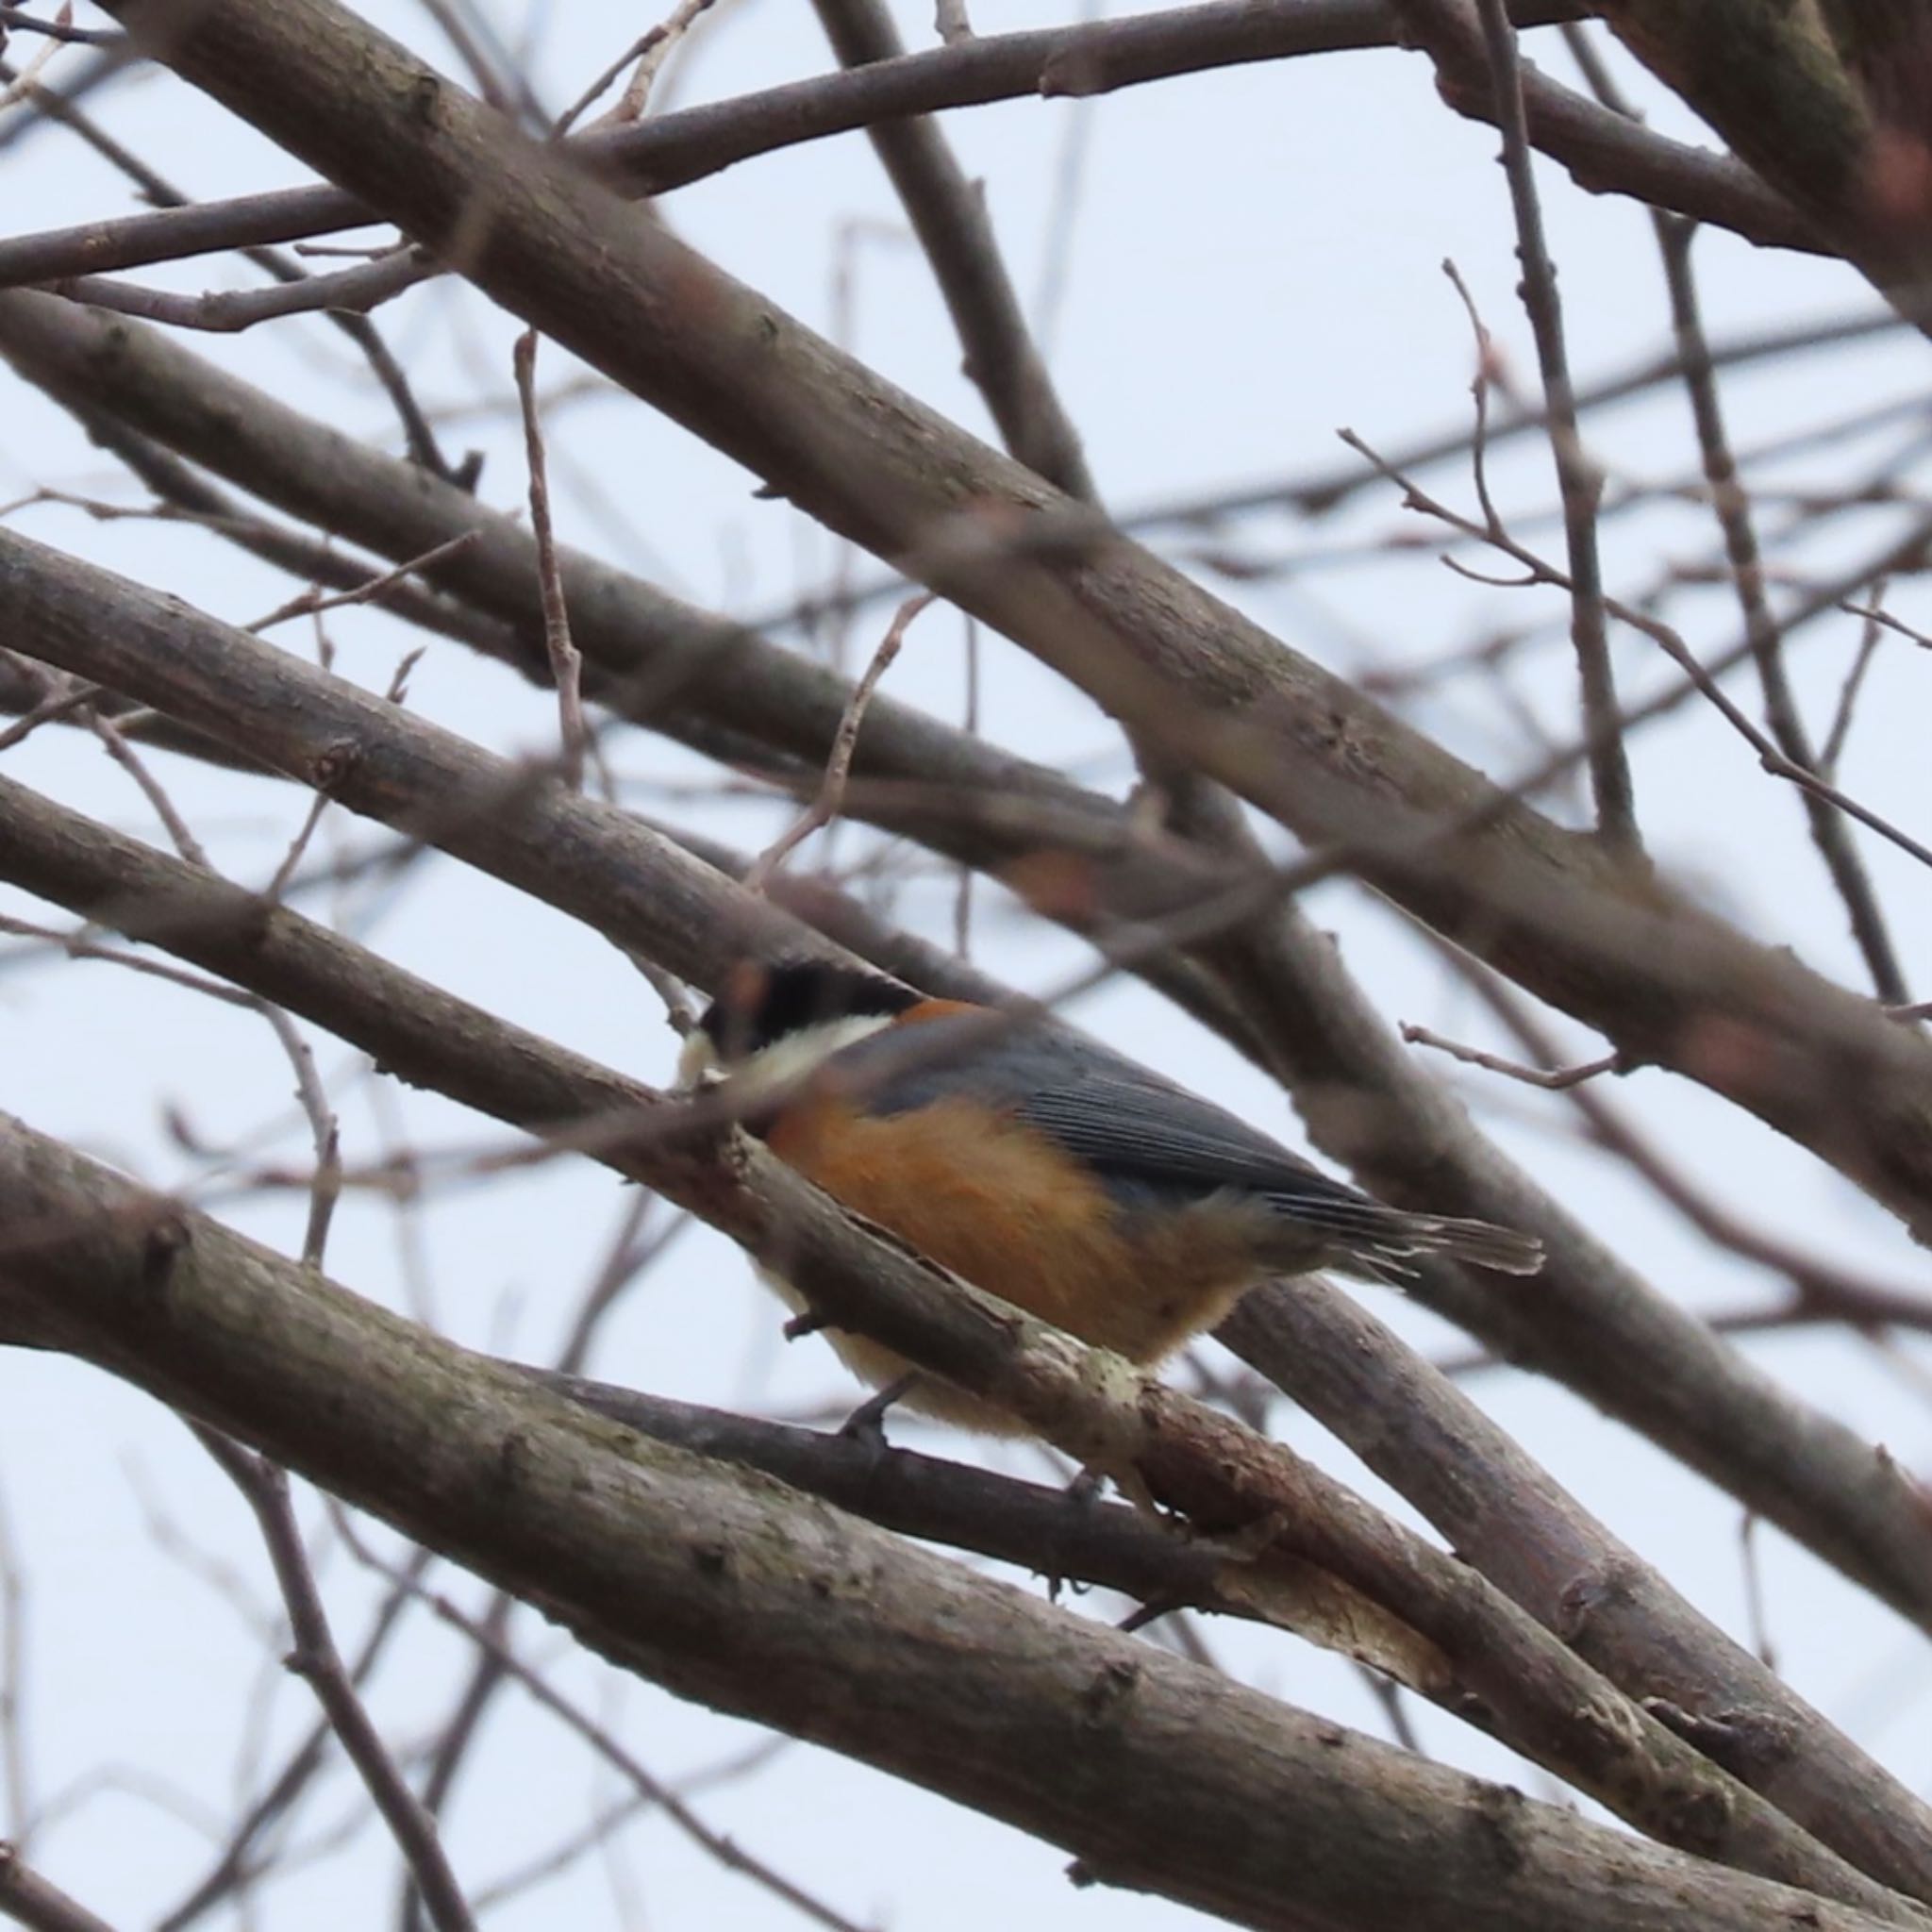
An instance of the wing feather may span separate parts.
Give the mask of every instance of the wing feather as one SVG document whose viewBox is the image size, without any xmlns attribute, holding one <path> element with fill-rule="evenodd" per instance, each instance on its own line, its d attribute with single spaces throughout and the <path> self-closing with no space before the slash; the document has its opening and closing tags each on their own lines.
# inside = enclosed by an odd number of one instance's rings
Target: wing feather
<svg viewBox="0 0 1932 1932">
<path fill-rule="evenodd" d="M 972 1015 L 939 1019 L 874 1036 L 837 1055 L 828 1067 L 865 1088 L 871 1110 L 902 1113 L 949 1098 L 967 1098 L 1009 1112 L 1041 1131 L 1095 1172 L 1125 1207 L 1141 1208 L 1230 1192 L 1249 1196 L 1282 1220 L 1283 1256 L 1307 1251 L 1310 1235 L 1333 1244 L 1336 1259 L 1381 1276 L 1412 1273 L 1403 1262 L 1434 1252 L 1513 1273 L 1535 1273 L 1541 1252 L 1534 1239 L 1486 1223 L 1391 1208 L 1320 1170 L 1221 1108 L 1064 1029 L 1033 1024 L 992 1028 L 982 1016 Z"/>
</svg>

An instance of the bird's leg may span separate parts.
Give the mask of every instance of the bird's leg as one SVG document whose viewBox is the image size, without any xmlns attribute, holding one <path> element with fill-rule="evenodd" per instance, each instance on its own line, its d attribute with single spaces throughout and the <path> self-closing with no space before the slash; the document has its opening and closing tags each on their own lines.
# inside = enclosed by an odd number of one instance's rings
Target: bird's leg
<svg viewBox="0 0 1932 1932">
<path fill-rule="evenodd" d="M 864 1443 L 876 1453 L 883 1453 L 888 1445 L 882 1424 L 885 1414 L 908 1392 L 921 1378 L 916 1371 L 908 1371 L 886 1384 L 851 1412 L 838 1431 L 840 1437 Z"/>
<path fill-rule="evenodd" d="M 1099 1502 L 1108 1476 L 1101 1471 L 1091 1467 L 1082 1469 L 1068 1484 L 1066 1492 L 1069 1502 L 1084 1512 L 1091 1513 Z"/>
</svg>

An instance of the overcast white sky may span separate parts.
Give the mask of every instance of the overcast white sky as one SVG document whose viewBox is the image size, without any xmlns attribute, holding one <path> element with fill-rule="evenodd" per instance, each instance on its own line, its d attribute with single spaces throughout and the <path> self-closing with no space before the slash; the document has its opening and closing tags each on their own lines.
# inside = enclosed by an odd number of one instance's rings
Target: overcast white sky
<svg viewBox="0 0 1932 1932">
<path fill-rule="evenodd" d="M 1115 509 L 1338 465 L 1342 424 L 1387 448 L 1463 418 L 1473 355 L 1466 318 L 1440 266 L 1453 257 L 1524 380 L 1533 375 L 1494 138 L 1441 107 L 1421 56 L 1385 52 L 1224 72 L 1076 105 L 1023 103 L 947 119 L 1029 297 L 1045 278 L 1066 142 L 1084 142 L 1053 366 Z M 34 1842 L 36 1862 L 119 1926 L 151 1924 L 205 1869 L 215 1832 L 310 1722 L 310 1701 L 233 1605 L 276 1619 L 267 1566 L 242 1504 L 165 1412 L 89 1369 L 0 1353 L 0 1499 L 29 1592 L 19 1626 L 33 1799 L 70 1801 Z M 204 1142 L 299 1164 L 305 1146 L 283 1064 L 258 1021 L 125 974 L 0 958 L 4 1106 L 163 1185 L 220 1185 L 162 1129 L 163 1108 L 181 1108 Z M 1178 1926 L 1195 1916 L 1167 1904 L 1064 1886 L 1060 1853 L 834 1758 L 792 1746 L 753 1779 L 705 1795 L 705 1816 L 855 1919 L 922 1932 L 1055 1922 L 1108 1932 Z M 867 144 L 848 137 L 741 166 L 665 204 L 682 235 L 821 329 L 836 326 L 833 262 L 853 232 L 850 346 L 894 378 L 984 433 L 940 303 Z M 634 401 L 606 391 L 552 416 L 561 534 L 699 602 L 757 615 L 826 576 L 833 549 L 734 468 Z M 650 1079 L 667 1076 L 675 1045 L 649 990 L 600 939 L 443 859 L 391 897 L 344 907 L 360 938 L 482 1004 Z M 1856 985 L 1858 968 L 1789 798 L 1705 712 L 1690 711 L 1636 744 L 1639 799 L 1661 859 L 1728 913 Z M 436 1321 L 459 1339 L 537 1357 L 550 1353 L 627 1196 L 589 1164 L 492 1178 L 434 1198 L 413 1231 Z M 696 1230 L 624 1306 L 593 1367 L 611 1380 L 781 1415 L 848 1402 L 855 1392 L 821 1342 L 790 1347 L 737 1251 Z M 1583 1500 L 1730 1629 L 1745 1627 L 1737 1507 L 1560 1390 L 1494 1374 L 1476 1392 Z M 1776 1535 L 1761 1537 L 1773 1639 L 1790 1678 L 1922 1790 L 1932 1783 L 1923 1641 Z M 1557 608 L 1457 579 L 1425 557 L 1215 588 L 1338 670 L 1422 658 Z M 1915 1284 L 1924 1265 L 1889 1219 L 1816 1164 L 1681 1083 L 1641 1074 L 1618 1094 L 1735 1207 L 1792 1238 Z M 513 1691 L 502 1699 L 448 1820 L 457 1871 L 478 1890 L 620 1794 L 614 1780 Z M 1491 1083 L 1467 1088 L 1508 1148 L 1669 1293 L 1707 1308 L 1764 1291 L 1574 1145 L 1563 1106 Z M 568 1877 L 492 1914 L 495 1924 L 791 1926 L 797 1915 L 646 1819 Z M 1647 221 L 1630 205 L 1589 197 L 1541 170 L 1575 364 L 1585 381 L 1664 346 L 1668 323 Z M 504 413 L 512 325 L 473 294 L 432 284 L 383 311 L 382 325 L 433 403 L 494 408 L 446 440 L 487 448 L 486 501 L 523 503 L 522 451 Z M 304 172 L 158 72 L 127 77 L 94 103 L 112 131 L 199 196 L 305 178 Z M 15 525 L 245 623 L 290 594 L 284 579 L 180 529 L 36 506 Z M 1758 1359 L 1920 1469 L 1932 1465 L 1927 1392 L 1853 1341 L 1792 1335 L 1753 1343 Z M 824 71 L 829 56 L 804 0 L 725 0 L 664 85 L 677 104 Z M 1921 385 L 1924 343 L 1896 336 L 1727 384 L 1740 443 Z M 392 420 L 339 336 L 311 320 L 189 346 L 392 448 Z M 1118 787 L 1128 772 L 1106 721 L 1009 647 L 986 641 L 983 728 L 1004 742 Z M 1852 273 L 1706 237 L 1699 254 L 1713 336 L 1874 306 Z M 1292 1114 L 1262 1077 L 1128 985 L 1082 1003 L 1078 1019 L 1292 1141 Z M 1903 643 L 1881 654 L 1854 746 L 1853 788 L 1923 831 L 1924 662 Z M 577 1659 L 556 1673 L 666 1778 L 722 1762 L 758 1736 Z M 1344 885 L 1313 901 L 1389 1013 L 1473 1038 L 1484 1029 L 1379 909 Z M 291 792 L 159 759 L 172 789 L 237 877 L 265 881 L 305 807 Z M 512 754 L 548 741 L 544 705 L 455 644 L 433 642 L 410 687 L 421 712 Z M 266 1891 L 258 1923 L 280 1932 L 385 1921 L 397 1860 L 367 1823 L 351 1843 Z M 494 2 L 506 40 L 529 39 L 538 90 L 559 108 L 646 23 L 649 8 Z M 0 153 L 8 230 L 128 209 L 124 185 L 51 129 Z M 48 484 L 134 500 L 64 417 L 9 380 L 0 410 L 0 500 Z M 353 1158 L 373 1158 L 399 1124 L 427 1146 L 497 1145 L 500 1131 L 420 1094 L 374 1095 L 353 1054 L 321 1041 Z M 1222 1661 L 1269 1690 L 1380 1733 L 1384 1719 L 1348 1670 L 1282 1637 L 1209 1627 Z M 3 758 L 5 772 L 152 839 L 142 800 L 89 742 L 46 730 Z M 399 1641 L 372 1695 L 386 1734 L 406 1749 L 441 1722 L 467 1659 L 422 1626 Z M 386 1208 L 350 1202 L 331 1241 L 330 1272 L 363 1293 L 411 1307 L 408 1251 Z M 1617 474 L 1654 478 L 1693 466 L 1680 398 L 1671 394 L 1595 424 L 1591 442 Z M 980 889 L 980 960 L 1027 991 L 1050 991 L 1083 956 Z M 964 680 L 958 621 L 933 613 L 891 673 L 893 694 L 958 719 Z M 1704 553 L 1711 532 L 1688 509 L 1612 525 L 1606 546 L 1614 585 L 1641 590 L 1664 559 Z M 1469 691 L 1424 708 L 1426 727 L 1503 777 L 1524 757 L 1513 727 Z M 1389 491 L 1312 532 L 1261 517 L 1225 535 L 1260 555 L 1382 534 L 1402 521 Z M 377 614 L 332 619 L 339 672 L 382 689 L 410 638 Z M 1932 939 L 1924 875 L 1886 847 L 1867 847 L 1908 961 Z M 705 769 L 635 731 L 613 740 L 613 761 L 647 809 Z M 1793 647 L 1800 690 L 1827 705 L 1856 638 L 1849 618 Z M 782 808 L 681 800 L 694 823 L 755 848 L 783 823 Z M 1425 1742 L 1456 1761 L 1545 1785 L 1445 1719 L 1416 1713 Z M 346 1647 L 375 1592 L 325 1538 L 321 1562 Z M 903 892 L 899 915 L 940 941 L 951 933 L 952 883 L 930 875 Z M 303 1201 L 224 1201 L 238 1224 L 292 1249 Z M 361 11 L 445 62 L 449 53 L 414 0 L 366 0 Z M 1570 666 L 1559 644 L 1527 683 L 1552 730 L 1569 735 Z M 1524 447 L 1497 464 L 1507 503 L 1547 502 L 1547 451 Z M 1037 0 L 977 0 L 982 34 L 1074 18 Z M 214 260 L 143 277 L 186 288 L 249 285 L 243 267 Z M 1733 636 L 1728 600 L 1716 591 L 1681 611 L 1706 643 Z M 1375 1311 L 1442 1351 L 1451 1331 L 1385 1295 Z M 358 1808 L 341 1774 L 297 1842 Z M 564 1640 L 525 1613 L 516 1637 L 531 1659 L 559 1657 Z M 1317 1429 L 1283 1413 L 1297 1447 L 1358 1474 Z M 1633 691 L 1662 675 L 1629 637 L 1617 646 Z M 1660 125 L 1708 140 L 1646 87 Z M 379 835 L 345 819 L 329 831 L 352 850 Z M 931 43 L 924 10 L 900 7 L 908 42 Z M 1468 477 L 1446 468 L 1431 480 L 1466 503 Z M 966 1446 L 902 1423 L 904 1440 Z M 547 384 L 574 373 L 546 348 Z"/>
</svg>

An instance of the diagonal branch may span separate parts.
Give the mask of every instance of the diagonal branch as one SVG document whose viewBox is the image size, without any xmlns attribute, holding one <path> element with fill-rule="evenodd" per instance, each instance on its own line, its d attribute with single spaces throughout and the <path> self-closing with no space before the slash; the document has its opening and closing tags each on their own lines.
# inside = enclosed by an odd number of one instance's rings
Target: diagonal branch
<svg viewBox="0 0 1932 1932">
<path fill-rule="evenodd" d="M 110 1926 L 28 1865 L 15 1845 L 0 1840 L 0 1914 L 36 1932 L 113 1932 Z"/>
<path fill-rule="evenodd" d="M 1514 33 L 1500 0 L 1477 0 L 1483 57 L 1487 60 L 1492 107 L 1503 139 L 1503 161 L 1516 224 L 1522 298 L 1530 320 L 1542 380 L 1548 427 L 1562 505 L 1571 584 L 1572 635 L 1578 669 L 1598 831 L 1610 848 L 1626 857 L 1641 856 L 1631 777 L 1621 727 L 1610 655 L 1596 520 L 1603 478 L 1582 444 L 1557 287 L 1532 170 L 1524 83 Z M 1462 23 L 1459 0 L 1402 0 L 1406 17 L 1452 31 Z M 1484 491 L 1485 514 L 1492 525 L 1497 520 Z"/>
<path fill-rule="evenodd" d="M 1912 1487 L 1850 1431 L 1791 1398 L 1641 1281 L 1488 1147 L 1444 1122 L 1441 1097 L 1413 1074 L 1356 988 L 1324 965 L 1333 953 L 1279 917 L 1243 943 L 1205 943 L 1200 957 L 1263 1022 L 1244 1036 L 1294 1078 L 1320 1143 L 1392 1198 L 1440 1209 L 1447 1174 L 1468 1210 L 1539 1228 L 1553 1254 L 1552 1290 L 1529 1310 L 1450 1270 L 1424 1279 L 1433 1303 L 1513 1355 L 1528 1358 L 1643 1429 L 1914 1618 L 1932 1619 L 1932 1527 Z M 344 801 L 420 834 L 585 919 L 624 945 L 707 983 L 728 955 L 809 945 L 808 936 L 625 815 L 576 801 L 349 686 L 165 600 L 11 537 L 0 537 L 0 609 L 36 648 L 156 700 L 306 781 L 320 768 Z M 1227 889 L 1229 875 L 1136 847 L 1112 809 L 1085 803 L 1045 834 L 1075 850 L 1127 858 L 1119 890 L 1158 889 L 1155 908 L 1192 907 Z M 1587 903 L 1574 919 L 1593 918 L 1604 938 L 1606 982 L 1618 983 L 1626 953 L 1644 974 L 1675 973 L 1696 1011 L 1717 1010 L 1724 981 L 1657 927 L 1650 945 Z M 1013 768 L 981 751 L 958 767 L 970 791 L 998 791 Z M 1041 838 L 1042 800 L 1029 783 L 1020 817 L 1028 850 Z M 1873 1012 L 1889 1050 L 1917 1056 L 1904 1030 Z M 965 757 L 958 741 L 920 720 L 949 760 Z M 1056 781 L 1047 797 L 1082 797 Z M 1757 969 L 1740 984 L 1762 996 Z M 1814 1106 L 1809 1129 L 1828 1124 Z"/>
<path fill-rule="evenodd" d="M 429 1813 L 408 1785 L 361 1699 L 336 1643 L 294 1513 L 286 1472 L 272 1459 L 256 1456 L 214 1429 L 196 1424 L 195 1433 L 216 1463 L 236 1485 L 255 1515 L 281 1591 L 294 1642 L 286 1666 L 309 1684 L 344 1752 L 356 1769 L 422 1890 L 436 1932 L 475 1932 L 475 1922 Z"/>
<path fill-rule="evenodd" d="M 1891 1924 L 1926 1928 L 1932 1917 L 1855 1871 L 1610 1685 L 1466 1566 L 1376 1512 L 1293 1453 L 879 1240 L 751 1142 L 674 1133 L 633 1138 L 625 1166 L 640 1179 L 669 1179 L 674 1196 L 776 1261 L 816 1308 L 1018 1415 L 1065 1451 L 1171 1499 L 1200 1527 L 1259 1536 L 1256 1547 L 1314 1563 L 1388 1609 L 1432 1646 L 1503 1738 L 1657 1838 L 1858 1907 Z M 346 1400 L 325 1418 L 281 1416 L 306 1351 L 284 1328 L 341 1322 L 329 1339 L 334 1374 L 355 1376 L 344 1357 L 375 1345 L 384 1396 L 425 1405 L 411 1436 L 479 1406 L 478 1381 L 507 1383 L 493 1367 L 362 1306 L 304 1271 L 301 1318 L 288 1265 L 175 1203 L 128 1186 L 44 1138 L 0 1119 L 0 1184 L 14 1210 L 0 1256 L 0 1284 L 12 1284 L 34 1333 L 145 1387 L 304 1473 L 317 1473 L 320 1447 L 358 1420 Z M 435 1527 L 397 1518 L 394 1422 L 364 1414 L 356 1447 L 383 1444 L 382 1480 L 331 1459 L 318 1478 L 440 1548 L 469 1505 L 491 1524 L 455 1553 L 498 1577 L 510 1491 L 558 1507 L 563 1470 L 545 1477 L 533 1427 L 489 1431 L 498 1473 L 489 1496 L 451 1495 L 446 1457 L 425 1460 Z M 772 1548 L 762 1538 L 738 1541 L 712 1509 L 693 1518 L 721 1553 L 690 1568 L 741 1588 Z M 582 1515 L 581 1504 L 551 1530 L 552 1576 L 534 1587 L 554 1615 L 575 1607 L 560 1528 Z M 707 1621 L 704 1637 L 726 1682 L 733 1663 L 775 1677 L 769 1650 L 741 1651 Z M 664 1583 L 633 1596 L 608 1574 L 594 1602 L 638 1604 L 651 1631 L 664 1629 Z M 900 1730 L 944 1731 L 899 1724 L 900 1697 L 873 1695 L 844 1701 Z M 852 1599 L 860 1624 L 880 1621 L 876 1563 Z M 1187 1852 L 1172 1831 L 1155 1857 L 1173 1867 Z M 425 1375 L 469 1386 L 434 1394 L 419 1386 Z M 1015 1663 L 1010 1641 L 987 1659 L 998 1671 Z M 271 1296 L 282 1318 L 264 1324 L 259 1303 Z M 594 1485 L 607 1500 L 618 1487 L 608 1471 Z M 880 1658 L 860 1672 L 876 1692 Z M 1192 1873 L 1170 1895 L 1200 1890 Z M 824 1719 L 799 1734 L 824 1737 Z"/>
<path fill-rule="evenodd" d="M 917 1310 L 934 1311 L 930 1282 L 898 1250 L 883 1251 L 819 1210 L 777 1232 L 715 1171 L 657 1129 L 668 1113 L 651 1091 L 491 1017 L 322 927 L 0 781 L 0 872 L 17 883 L 238 980 L 357 1044 L 399 1076 L 561 1143 L 593 1146 L 601 1158 L 688 1206 L 757 1251 L 780 1246 L 789 1277 L 806 1279 L 818 1254 L 833 1296 L 851 1285 L 840 1269 L 884 1268 L 882 1294 L 853 1306 L 850 1319 L 866 1327 L 888 1308 L 893 1344 L 917 1357 L 934 1339 Z M 1370 1400 L 1352 1400 L 1355 1424 L 1391 1415 L 1413 1419 L 1409 1437 L 1380 1424 L 1368 1443 L 1350 1424 L 1338 1426 L 1457 1535 L 1485 1548 L 1524 1601 L 1551 1624 L 1578 1621 L 1563 1585 L 1577 1574 L 1618 1579 L 1635 1602 L 1662 1611 L 1654 1624 L 1591 1605 L 1579 1634 L 1637 1696 L 1664 1688 L 1691 1714 L 1757 1710 L 1788 1748 L 1738 1757 L 1740 1767 L 1785 1790 L 1830 1840 L 1910 1890 L 1932 1891 L 1932 1832 L 1916 1803 L 1759 1666 L 1671 1598 L 1668 1589 L 1543 1477 L 1521 1484 L 1522 1452 L 1497 1445 L 1492 1429 L 1459 1413 L 1468 1405 L 1402 1352 L 1364 1346 L 1357 1310 L 1335 1298 L 1295 1295 L 1274 1300 L 1302 1320 L 1308 1372 L 1318 1377 L 1423 1377 L 1425 1386 L 1395 1396 L 1385 1379 Z M 1289 1381 L 1334 1419 L 1300 1371 Z M 961 1345 L 985 1349 L 989 1331 L 971 1327 Z M 1004 1366 L 1006 1343 L 996 1326 L 991 1345 Z M 784 1200 L 821 1200 L 791 1185 Z M 1512 1540 L 1526 1507 L 1534 1527 Z M 1445 1498 L 1475 1518 L 1444 1514 Z M 1552 1591 L 1550 1558 L 1561 1564 Z"/>
<path fill-rule="evenodd" d="M 1076 429 L 1061 402 L 1028 330 L 992 229 L 982 184 L 968 181 L 938 123 L 923 116 L 876 124 L 869 132 L 940 284 L 965 354 L 965 373 L 981 391 L 1008 450 L 1019 460 L 1078 500 L 1097 502 L 1097 491 Z M 905 57 L 904 46 L 884 0 L 813 0 L 820 19 L 842 65 L 850 71 Z"/>
<path fill-rule="evenodd" d="M 911 115 L 1041 94 L 1091 95 L 1224 66 L 1393 43 L 1396 15 L 1389 0 L 1209 0 L 1208 4 L 1141 16 L 977 40 L 682 110 L 579 140 L 571 150 L 612 166 L 620 191 L 641 196 L 665 192 L 758 155 Z M 1830 253 L 1829 240 L 1740 162 L 1641 129 L 1543 81 L 1535 135 L 1588 189 L 1626 193 L 1768 245 Z M 378 218 L 341 188 L 324 186 L 280 191 L 0 241 L 0 288 L 142 265 L 211 251 L 314 237 Z M 1574 18 L 1582 9 L 1557 2 L 1511 8 L 1520 25 Z"/>
<path fill-rule="evenodd" d="M 0 1121 L 0 1188 L 17 1211 L 0 1286 L 7 1310 L 54 1322 L 70 1345 L 528 1598 L 601 1653 L 683 1695 L 829 1745 L 1018 1824 L 1076 1853 L 1091 1877 L 1149 1889 L 1249 1925 L 1289 1932 L 1313 1922 L 1361 1932 L 1396 1923 L 1425 1932 L 1471 1923 L 1519 1932 L 1558 1922 L 1582 1932 L 1642 1924 L 1664 1932 L 1750 1932 L 1782 1913 L 1851 1932 L 1925 1922 L 1901 1901 L 1867 1886 L 1861 1909 L 1661 1851 L 1520 1797 L 1499 1810 L 1491 1787 L 1276 1704 L 1213 1673 L 1091 1625 L 773 1484 L 617 1429 L 13 1123 Z M 918 1272 L 839 1221 L 839 1245 L 901 1278 Z"/>
<path fill-rule="evenodd" d="M 1826 1158 L 1932 1237 L 1932 1055 L 1862 1003 L 1650 882 L 1621 881 L 1595 841 L 1561 831 L 1324 670 L 1283 646 L 1169 567 L 1097 526 L 1038 480 L 832 348 L 548 153 L 530 148 L 414 58 L 322 0 L 266 10 L 233 0 L 208 0 L 164 47 L 169 60 L 308 160 L 370 194 L 432 248 L 466 234 L 479 198 L 491 216 L 467 270 L 498 300 L 743 463 L 829 526 L 904 564 L 1085 689 L 1133 732 L 1278 817 L 1307 842 L 1345 844 L 1377 888 L 1634 1056 L 1689 1073 Z M 109 11 L 153 22 L 171 11 L 113 0 Z"/>
</svg>

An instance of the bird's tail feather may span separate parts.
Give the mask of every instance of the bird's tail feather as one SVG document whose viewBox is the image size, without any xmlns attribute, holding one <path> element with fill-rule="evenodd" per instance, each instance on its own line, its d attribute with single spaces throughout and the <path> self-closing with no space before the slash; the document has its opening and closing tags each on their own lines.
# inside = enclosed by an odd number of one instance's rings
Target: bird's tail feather
<svg viewBox="0 0 1932 1932">
<path fill-rule="evenodd" d="M 1435 1256 L 1511 1274 L 1529 1275 L 1541 1271 L 1544 1257 L 1541 1241 L 1535 1236 L 1477 1220 L 1413 1214 L 1391 1216 L 1397 1224 L 1368 1243 L 1369 1255 L 1395 1259 Z"/>
<path fill-rule="evenodd" d="M 1438 1257 L 1508 1274 L 1525 1275 L 1537 1274 L 1543 1264 L 1543 1246 L 1537 1237 L 1478 1220 L 1412 1212 L 1390 1208 L 1364 1196 L 1339 1193 L 1333 1198 L 1300 1196 L 1277 1199 L 1274 1205 L 1297 1241 L 1305 1243 L 1310 1231 L 1325 1236 L 1341 1253 L 1339 1264 L 1382 1279 L 1396 1279 L 1415 1274 L 1408 1262 L 1420 1257 Z"/>
</svg>

